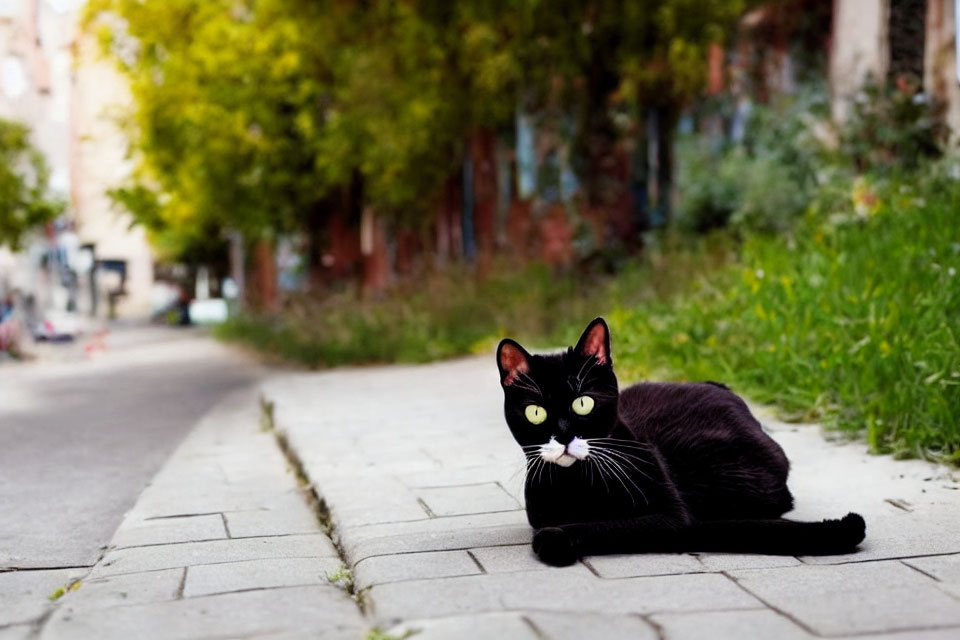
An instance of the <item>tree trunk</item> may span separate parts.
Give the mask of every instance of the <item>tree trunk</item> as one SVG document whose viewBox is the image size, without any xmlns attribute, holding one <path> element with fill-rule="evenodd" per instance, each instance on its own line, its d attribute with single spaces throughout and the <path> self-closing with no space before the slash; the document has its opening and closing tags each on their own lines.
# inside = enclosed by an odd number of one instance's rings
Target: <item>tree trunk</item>
<svg viewBox="0 0 960 640">
<path fill-rule="evenodd" d="M 481 260 L 489 260 L 494 250 L 496 238 L 496 218 L 498 195 L 497 181 L 496 138 L 491 130 L 480 126 L 470 138 L 469 151 L 471 157 L 473 190 L 473 225 L 475 236 L 477 254 Z"/>
<path fill-rule="evenodd" d="M 276 312 L 279 308 L 277 292 L 277 274 L 272 239 L 260 239 L 255 243 L 252 259 L 252 270 L 251 285 L 248 290 L 248 299 L 253 308 L 269 312 Z"/>
<path fill-rule="evenodd" d="M 363 257 L 363 279 L 362 288 L 365 295 L 379 296 L 385 291 L 389 283 L 390 269 L 386 231 L 383 224 L 372 207 L 368 207 L 363 210 L 360 235 L 361 241 L 361 253 Z"/>
</svg>

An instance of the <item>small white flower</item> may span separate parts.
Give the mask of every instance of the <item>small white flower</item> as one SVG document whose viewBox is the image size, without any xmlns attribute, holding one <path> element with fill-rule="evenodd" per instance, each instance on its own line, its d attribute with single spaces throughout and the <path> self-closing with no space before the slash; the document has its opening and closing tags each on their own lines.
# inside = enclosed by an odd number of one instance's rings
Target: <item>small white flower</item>
<svg viewBox="0 0 960 640">
<path fill-rule="evenodd" d="M 765 277 L 765 273 L 763 269 L 757 269 L 755 273 L 755 274 L 758 279 L 762 279 Z"/>
<path fill-rule="evenodd" d="M 947 271 L 948 275 L 948 276 L 953 277 L 956 275 L 956 269 L 953 267 L 949 267 Z"/>
</svg>

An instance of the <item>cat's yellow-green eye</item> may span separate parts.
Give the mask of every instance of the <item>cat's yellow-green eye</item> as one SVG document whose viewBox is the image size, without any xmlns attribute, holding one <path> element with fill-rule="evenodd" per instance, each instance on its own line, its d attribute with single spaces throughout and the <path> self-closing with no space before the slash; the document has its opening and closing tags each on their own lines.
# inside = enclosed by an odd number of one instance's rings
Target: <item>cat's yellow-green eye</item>
<svg viewBox="0 0 960 640">
<path fill-rule="evenodd" d="M 588 415 L 594 407 L 595 401 L 589 396 L 585 395 L 577 398 L 573 401 L 572 408 L 575 413 L 582 416 Z"/>
<path fill-rule="evenodd" d="M 542 423 L 546 420 L 547 414 L 545 409 L 537 405 L 528 405 L 525 409 L 525 415 L 528 421 L 533 424 L 538 425 Z"/>
</svg>

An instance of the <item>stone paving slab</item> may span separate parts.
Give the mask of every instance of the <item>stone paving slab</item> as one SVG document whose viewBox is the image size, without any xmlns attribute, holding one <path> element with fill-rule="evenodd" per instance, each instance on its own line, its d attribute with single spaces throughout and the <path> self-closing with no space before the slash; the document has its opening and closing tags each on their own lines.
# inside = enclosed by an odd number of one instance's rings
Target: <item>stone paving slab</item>
<svg viewBox="0 0 960 640">
<path fill-rule="evenodd" d="M 617 578 L 695 573 L 702 573 L 708 571 L 695 556 L 690 554 L 641 554 L 633 555 L 597 556 L 583 560 L 600 578 Z"/>
<path fill-rule="evenodd" d="M 393 582 L 480 574 L 484 571 L 466 550 L 450 551 L 400 554 L 370 557 L 356 564 L 354 568 L 354 579 L 360 584 L 371 586 Z"/>
<path fill-rule="evenodd" d="M 187 640 L 215 638 L 247 638 L 258 635 L 281 634 L 291 638 L 322 638 L 359 640 L 364 634 L 355 605 L 347 598 L 330 598 L 332 589 L 328 587 L 300 587 L 285 589 L 251 591 L 130 606 L 117 606 L 104 609 L 61 610 L 42 631 L 41 640 L 64 638 L 111 640 L 129 640 L 133 638 L 162 638 L 166 640 Z"/>
<path fill-rule="evenodd" d="M 86 574 L 88 569 L 72 569 L 13 571 L 0 573 L 0 627 L 22 623 L 30 623 L 44 614 L 49 606 L 49 599 L 58 589 L 66 587 Z"/>
<path fill-rule="evenodd" d="M 35 631 L 33 625 L 25 624 L 20 624 L 11 626 L 0 628 L 0 640 L 28 640 L 34 636 Z"/>
<path fill-rule="evenodd" d="M 798 507 L 788 517 L 813 520 L 858 511 L 867 520 L 867 539 L 858 553 L 846 556 L 798 558 L 707 553 L 699 554 L 592 557 L 563 570 L 543 566 L 529 551 L 530 530 L 520 509 L 502 511 L 508 495 L 522 508 L 522 457 L 502 419 L 502 397 L 492 356 L 418 366 L 349 369 L 278 376 L 263 383 L 263 394 L 275 403 L 275 420 L 332 514 L 333 535 L 343 552 L 372 623 L 391 630 L 421 629 L 424 637 L 468 637 L 478 629 L 490 631 L 481 637 L 600 637 L 715 638 L 770 637 L 801 638 L 846 635 L 889 637 L 960 637 L 960 600 L 952 567 L 960 556 L 960 484 L 957 472 L 933 464 L 866 455 L 862 443 L 827 442 L 816 427 L 781 424 L 760 412 L 761 419 L 793 461 L 790 483 Z"/>
<path fill-rule="evenodd" d="M 728 638 L 749 638 L 787 640 L 811 640 L 816 637 L 808 632 L 785 616 L 769 609 L 717 611 L 686 613 L 664 613 L 651 616 L 651 620 L 661 632 L 663 638 L 674 640 L 701 640 L 707 637 Z"/>
<path fill-rule="evenodd" d="M 209 515 L 186 516 L 148 520 L 138 524 L 133 524 L 116 533 L 111 544 L 117 548 L 178 543 L 191 541 L 225 539 L 229 537 L 221 514 L 207 514 Z"/>
<path fill-rule="evenodd" d="M 100 577 L 88 577 L 84 579 L 80 588 L 69 593 L 69 602 L 71 606 L 80 607 L 90 606 L 96 608 L 167 601 L 177 599 L 183 584 L 186 568 L 179 567 L 165 570 Z"/>
<path fill-rule="evenodd" d="M 937 588 L 933 580 L 896 560 L 828 566 L 807 566 L 733 572 L 732 576 L 748 591 L 819 635 L 833 635 L 918 629 L 933 627 L 960 627 L 960 602 Z"/>
<path fill-rule="evenodd" d="M 211 564 L 268 558 L 311 557 L 339 558 L 337 552 L 327 537 L 322 533 L 190 542 L 164 545 L 153 545 L 119 549 L 108 552 L 92 572 L 92 577 L 96 577 L 143 572 L 202 564 Z"/>
<path fill-rule="evenodd" d="M 570 612 L 534 612 L 524 617 L 540 632 L 541 636 L 555 640 L 579 640 L 589 633 L 590 637 L 603 639 L 658 640 L 660 637 L 655 627 L 638 615 L 618 615 Z"/>
<path fill-rule="evenodd" d="M 331 589 L 336 589 L 330 583 L 330 579 L 342 566 L 340 558 L 308 557 L 287 557 L 285 558 L 262 558 L 254 560 L 213 564 L 201 564 L 187 568 L 183 585 L 183 594 L 184 598 L 255 589 L 273 589 L 283 587 L 308 586 L 325 586 Z"/>
<path fill-rule="evenodd" d="M 342 560 L 301 488 L 289 460 L 283 454 L 272 433 L 261 431 L 258 395 L 250 387 L 214 407 L 175 452 L 128 513 L 103 557 L 74 590 L 66 592 L 38 634 L 41 640 L 243 638 L 364 638 L 368 628 L 354 599 L 344 589 L 331 583 L 328 577 L 342 568 Z"/>
<path fill-rule="evenodd" d="M 237 538 L 272 536 L 279 535 L 288 535 L 292 533 L 308 533 L 316 531 L 317 519 L 315 514 L 303 510 L 301 502 L 295 502 L 288 508 L 282 507 L 224 513 L 224 518 L 230 537 Z"/>
<path fill-rule="evenodd" d="M 393 637 L 405 637 L 409 635 L 419 640 L 444 640 L 455 638 L 462 640 L 487 640 L 494 638 L 517 640 L 540 640 L 545 636 L 537 630 L 525 616 L 515 613 L 495 613 L 489 614 L 414 620 L 407 621 L 391 628 L 386 632 Z"/>
</svg>

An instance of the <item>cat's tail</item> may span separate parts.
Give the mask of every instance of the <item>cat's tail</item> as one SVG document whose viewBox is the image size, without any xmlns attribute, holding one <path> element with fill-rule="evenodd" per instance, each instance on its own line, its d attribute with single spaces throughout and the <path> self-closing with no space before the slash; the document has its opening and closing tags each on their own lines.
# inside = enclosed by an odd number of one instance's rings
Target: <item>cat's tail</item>
<svg viewBox="0 0 960 640">
<path fill-rule="evenodd" d="M 801 522 L 784 519 L 756 520 L 724 520 L 699 522 L 688 526 L 676 532 L 670 546 L 677 545 L 675 550 L 691 551 L 770 554 L 775 555 L 833 555 L 851 553 L 865 537 L 865 521 L 859 514 L 849 513 L 839 520 L 825 520 L 818 522 Z"/>
</svg>

